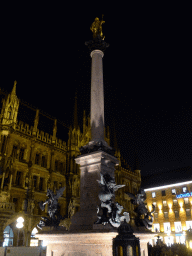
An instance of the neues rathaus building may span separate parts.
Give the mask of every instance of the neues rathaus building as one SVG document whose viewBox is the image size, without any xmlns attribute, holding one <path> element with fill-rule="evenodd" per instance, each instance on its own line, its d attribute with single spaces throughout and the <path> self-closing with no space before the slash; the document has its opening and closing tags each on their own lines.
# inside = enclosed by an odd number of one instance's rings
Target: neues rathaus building
<svg viewBox="0 0 192 256">
<path fill-rule="evenodd" d="M 20 101 L 16 94 L 16 81 L 11 92 L 3 98 L 0 118 L 0 247 L 7 238 L 7 246 L 29 246 L 33 238 L 33 231 L 39 222 L 42 216 L 46 216 L 47 212 L 47 204 L 44 212 L 40 209 L 38 203 L 46 200 L 47 187 L 55 192 L 61 187 L 66 187 L 62 197 L 59 198 L 60 208 L 61 215 L 65 216 L 68 221 L 79 208 L 80 200 L 80 171 L 79 167 L 74 160 L 80 153 L 79 148 L 87 144 L 91 139 L 91 135 L 90 118 L 83 114 L 83 126 L 81 129 L 75 125 L 69 127 L 68 134 L 68 140 L 63 141 L 57 137 L 57 121 L 55 118 L 52 135 L 38 129 L 39 117 L 39 110 L 37 109 L 34 118 L 34 125 L 30 126 L 17 118 L 18 116 Z M 124 211 L 130 212 L 130 216 L 134 216 L 133 207 L 130 201 L 124 197 L 124 192 L 130 192 L 135 194 L 139 190 L 141 183 L 141 177 L 139 168 L 135 167 L 133 171 L 131 169 L 122 158 L 119 150 L 116 148 L 115 156 L 119 159 L 119 164 L 116 168 L 115 173 L 116 184 L 125 184 L 125 187 L 117 191 L 116 197 L 116 201 L 124 207 Z M 24 217 L 24 227 L 18 230 L 16 223 L 18 217 Z M 110 146 L 110 134 L 108 128 L 105 133 L 105 140 Z"/>
</svg>

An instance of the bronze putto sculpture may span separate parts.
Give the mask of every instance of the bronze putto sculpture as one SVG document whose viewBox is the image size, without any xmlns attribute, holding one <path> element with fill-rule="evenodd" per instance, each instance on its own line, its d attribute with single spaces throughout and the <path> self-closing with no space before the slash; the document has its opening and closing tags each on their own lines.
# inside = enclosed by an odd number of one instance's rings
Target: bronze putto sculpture
<svg viewBox="0 0 192 256">
<path fill-rule="evenodd" d="M 129 221 L 129 213 L 125 212 L 122 214 L 125 216 L 121 216 L 121 213 L 123 209 L 123 206 L 114 201 L 115 195 L 115 191 L 116 191 L 120 188 L 124 187 L 126 185 L 116 185 L 115 180 L 108 174 L 103 174 L 105 175 L 100 174 L 101 178 L 100 182 L 98 179 L 98 183 L 100 184 L 101 189 L 98 195 L 101 202 L 101 203 L 97 210 L 97 214 L 98 220 L 94 223 L 97 224 L 102 224 L 104 225 L 108 223 L 113 227 L 119 227 L 121 223 L 125 218 L 128 223 Z"/>
<path fill-rule="evenodd" d="M 39 204 L 39 206 L 42 211 L 45 209 L 45 205 L 48 204 L 48 212 L 49 218 L 47 217 L 41 217 L 42 221 L 41 219 L 39 223 L 37 226 L 38 228 L 42 229 L 42 227 L 47 226 L 51 226 L 58 227 L 61 220 L 65 219 L 60 215 L 59 208 L 58 198 L 61 197 L 65 189 L 65 187 L 63 187 L 58 190 L 57 189 L 56 196 L 53 192 L 53 191 L 48 188 L 47 190 L 47 194 L 48 198 L 45 202 L 41 201 Z"/>
<path fill-rule="evenodd" d="M 136 217 L 135 222 L 136 226 L 144 226 L 148 229 L 152 229 L 153 217 L 152 213 L 154 213 L 155 209 L 155 207 L 152 203 L 152 208 L 153 208 L 151 212 L 149 212 L 145 206 L 144 202 L 146 198 L 146 194 L 144 190 L 145 189 L 141 189 L 137 192 L 139 193 L 135 196 L 134 194 L 127 192 L 126 193 L 131 199 L 131 203 L 134 205 L 136 205 L 136 209 L 134 210 L 136 214 Z"/>
</svg>

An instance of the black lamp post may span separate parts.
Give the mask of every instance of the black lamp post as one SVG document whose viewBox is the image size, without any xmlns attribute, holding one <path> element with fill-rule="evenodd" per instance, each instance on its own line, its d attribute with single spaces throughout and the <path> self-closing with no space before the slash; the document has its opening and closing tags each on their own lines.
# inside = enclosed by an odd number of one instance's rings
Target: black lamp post
<svg viewBox="0 0 192 256">
<path fill-rule="evenodd" d="M 137 238 L 133 235 L 133 231 L 130 225 L 124 219 L 124 222 L 122 222 L 118 229 L 118 233 L 119 233 L 113 240 L 113 256 L 140 256 L 140 243 L 139 238 Z"/>
</svg>

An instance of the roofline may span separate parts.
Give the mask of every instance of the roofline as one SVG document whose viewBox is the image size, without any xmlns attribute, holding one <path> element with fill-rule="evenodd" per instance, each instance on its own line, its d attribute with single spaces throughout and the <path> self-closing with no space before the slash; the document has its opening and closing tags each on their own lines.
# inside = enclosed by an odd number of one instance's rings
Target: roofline
<svg viewBox="0 0 192 256">
<path fill-rule="evenodd" d="M 161 190 L 160 189 L 172 187 L 175 186 L 173 187 L 178 186 L 189 184 L 191 184 L 192 182 L 192 181 L 186 181 L 188 182 L 174 183 L 176 184 L 167 185 L 156 187 L 151 188 L 147 189 L 144 189 L 144 191 Z"/>
</svg>

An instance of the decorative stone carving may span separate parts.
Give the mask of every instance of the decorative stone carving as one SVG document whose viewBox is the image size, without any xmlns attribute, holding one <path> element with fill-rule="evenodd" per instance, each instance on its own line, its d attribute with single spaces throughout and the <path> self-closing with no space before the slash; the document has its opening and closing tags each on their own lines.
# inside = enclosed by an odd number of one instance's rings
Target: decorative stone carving
<svg viewBox="0 0 192 256">
<path fill-rule="evenodd" d="M 68 215 L 70 219 L 75 213 L 75 206 L 72 199 L 71 198 L 68 208 Z"/>
<path fill-rule="evenodd" d="M 105 175 L 99 174 L 101 175 L 101 179 L 102 180 L 98 181 L 101 187 L 101 190 L 98 195 L 101 202 L 100 206 L 98 208 L 97 212 L 98 216 L 98 220 L 94 223 L 97 224 L 101 224 L 105 225 L 107 223 L 114 227 L 119 227 L 121 223 L 125 218 L 128 223 L 129 221 L 129 213 L 125 212 L 124 211 L 124 216 L 120 215 L 123 209 L 123 206 L 114 201 L 115 195 L 115 191 L 116 191 L 120 188 L 124 187 L 126 185 L 116 185 L 115 180 L 108 174 L 103 174 Z M 99 214 L 101 209 L 102 211 L 102 215 Z"/>
</svg>

